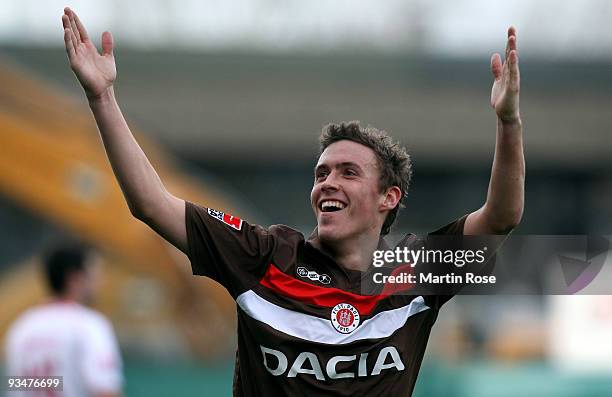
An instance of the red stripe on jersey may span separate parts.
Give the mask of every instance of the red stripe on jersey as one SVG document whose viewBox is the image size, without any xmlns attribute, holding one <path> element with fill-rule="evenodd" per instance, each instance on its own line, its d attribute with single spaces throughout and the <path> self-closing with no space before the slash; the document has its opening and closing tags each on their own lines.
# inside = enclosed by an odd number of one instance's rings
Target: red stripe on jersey
<svg viewBox="0 0 612 397">
<path fill-rule="evenodd" d="M 397 283 L 386 283 L 383 288 L 382 295 L 390 295 L 398 293 L 404 293 L 414 288 L 414 285 L 407 282 L 401 283 L 395 282 Z M 414 267 L 409 264 L 403 264 L 405 265 L 400 265 L 393 269 L 390 276 L 399 276 L 402 274 L 408 275 L 409 274 L 414 274 Z"/>
<path fill-rule="evenodd" d="M 280 294 L 303 302 L 319 306 L 331 308 L 340 303 L 348 303 L 352 305 L 363 315 L 367 315 L 372 312 L 378 302 L 388 296 L 388 294 L 374 295 L 360 295 L 348 292 L 337 288 L 318 286 L 296 279 L 284 273 L 271 263 L 260 283 L 260 284 L 275 291 Z"/>
</svg>

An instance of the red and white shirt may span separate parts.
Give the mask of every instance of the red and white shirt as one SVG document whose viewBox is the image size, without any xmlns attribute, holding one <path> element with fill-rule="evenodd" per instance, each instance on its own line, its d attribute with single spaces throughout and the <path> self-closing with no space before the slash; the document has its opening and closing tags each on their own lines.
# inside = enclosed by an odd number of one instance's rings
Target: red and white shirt
<svg viewBox="0 0 612 397">
<path fill-rule="evenodd" d="M 6 342 L 6 376 L 63 376 L 63 391 L 48 395 L 68 397 L 84 397 L 104 392 L 113 393 L 120 393 L 122 382 L 122 364 L 117 342 L 110 322 L 100 313 L 74 302 L 54 302 L 30 309 L 19 317 L 8 330 Z M 28 395 L 25 392 L 19 395 Z"/>
</svg>

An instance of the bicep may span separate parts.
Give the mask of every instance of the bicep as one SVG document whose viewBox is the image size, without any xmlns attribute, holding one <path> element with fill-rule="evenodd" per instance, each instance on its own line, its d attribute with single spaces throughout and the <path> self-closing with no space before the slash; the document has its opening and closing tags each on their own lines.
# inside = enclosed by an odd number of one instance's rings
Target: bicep
<svg viewBox="0 0 612 397">
<path fill-rule="evenodd" d="M 492 234 L 488 229 L 488 225 L 486 220 L 486 216 L 484 213 L 484 207 L 481 208 L 469 214 L 466 219 L 464 226 L 463 235 L 471 235 Z"/>
<path fill-rule="evenodd" d="M 167 192 L 159 204 L 142 218 L 140 219 L 151 227 L 154 231 L 181 251 L 187 253 L 188 249 L 187 236 L 185 218 L 185 201 Z"/>
<path fill-rule="evenodd" d="M 463 233 L 465 235 L 501 235 L 508 234 L 513 228 L 508 228 L 502 225 L 496 225 L 495 219 L 491 213 L 492 212 L 487 210 L 486 203 L 484 206 L 468 215 L 465 222 Z"/>
</svg>

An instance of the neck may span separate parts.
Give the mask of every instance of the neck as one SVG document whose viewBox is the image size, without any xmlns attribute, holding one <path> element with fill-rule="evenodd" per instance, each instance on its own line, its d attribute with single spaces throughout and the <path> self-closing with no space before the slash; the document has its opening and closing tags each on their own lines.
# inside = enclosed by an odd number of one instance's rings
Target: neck
<svg viewBox="0 0 612 397">
<path fill-rule="evenodd" d="M 347 269 L 365 272 L 371 265 L 374 252 L 377 249 L 380 237 L 378 233 L 372 235 L 368 234 L 361 235 L 354 239 L 346 239 L 341 241 L 329 242 L 319 242 L 319 247 L 330 254 L 335 260 L 340 265 Z"/>
<path fill-rule="evenodd" d="M 83 305 L 85 304 L 85 300 L 83 299 L 81 295 L 73 291 L 66 291 L 66 292 L 52 296 L 52 300 L 56 302 L 66 302 L 75 303 Z"/>
</svg>

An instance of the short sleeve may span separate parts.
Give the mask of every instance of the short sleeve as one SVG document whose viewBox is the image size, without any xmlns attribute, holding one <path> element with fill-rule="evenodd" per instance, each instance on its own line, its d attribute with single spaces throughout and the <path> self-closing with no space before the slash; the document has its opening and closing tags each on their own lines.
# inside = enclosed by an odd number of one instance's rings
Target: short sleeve
<svg viewBox="0 0 612 397">
<path fill-rule="evenodd" d="M 460 218 L 434 231 L 429 233 L 429 235 L 461 235 L 463 234 L 465 222 L 467 218 L 468 213 Z"/>
<path fill-rule="evenodd" d="M 442 235 L 459 236 L 463 235 L 464 225 L 467 218 L 468 214 L 463 216 L 444 226 L 429 233 L 428 236 L 440 236 Z M 435 309 L 440 309 L 444 303 L 448 302 L 455 294 L 441 294 L 439 295 L 433 295 L 425 297 L 426 303 L 429 306 Z"/>
<path fill-rule="evenodd" d="M 123 384 L 122 367 L 122 362 L 117 341 L 111 325 L 104 317 L 93 316 L 85 328 L 85 332 L 81 335 L 84 339 L 82 344 L 84 355 L 83 353 L 82 369 L 87 389 L 93 394 L 102 393 L 120 393 Z"/>
<path fill-rule="evenodd" d="M 226 288 L 235 299 L 242 292 L 251 288 L 263 275 L 274 250 L 274 239 L 267 229 L 249 223 L 237 217 L 215 210 L 198 206 L 192 203 L 186 202 L 185 219 L 188 242 L 188 254 L 194 275 L 206 276 L 218 282 Z"/>
</svg>

